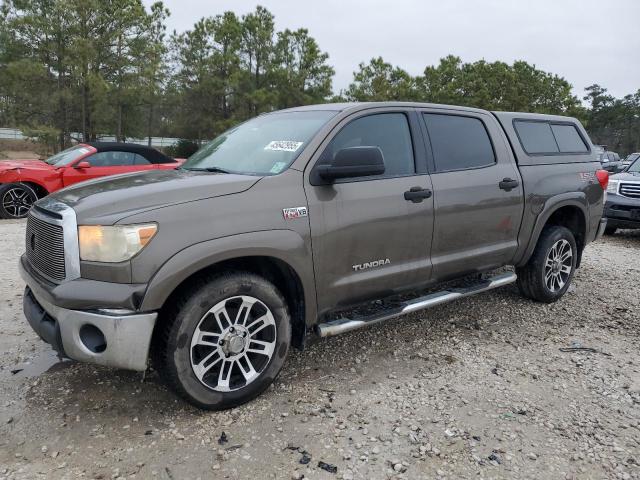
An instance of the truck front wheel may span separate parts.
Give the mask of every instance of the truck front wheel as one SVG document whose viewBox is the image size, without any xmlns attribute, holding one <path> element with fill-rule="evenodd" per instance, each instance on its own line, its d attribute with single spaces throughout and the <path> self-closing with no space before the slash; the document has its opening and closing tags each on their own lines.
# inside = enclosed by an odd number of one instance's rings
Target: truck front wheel
<svg viewBox="0 0 640 480">
<path fill-rule="evenodd" d="M 569 287 L 575 271 L 577 260 L 577 248 L 574 236 L 570 230 L 564 227 L 552 225 L 544 228 L 532 255 L 526 265 L 516 270 L 520 292 L 526 297 L 540 302 L 551 303 L 556 301 L 563 296 Z"/>
<path fill-rule="evenodd" d="M 238 406 L 258 396 L 273 382 L 284 364 L 291 338 L 290 318 L 286 302 L 278 290 L 263 278 L 251 273 L 233 272 L 211 276 L 200 281 L 162 313 L 154 346 L 156 367 L 171 388 L 193 404 L 201 408 L 219 410 Z"/>
</svg>

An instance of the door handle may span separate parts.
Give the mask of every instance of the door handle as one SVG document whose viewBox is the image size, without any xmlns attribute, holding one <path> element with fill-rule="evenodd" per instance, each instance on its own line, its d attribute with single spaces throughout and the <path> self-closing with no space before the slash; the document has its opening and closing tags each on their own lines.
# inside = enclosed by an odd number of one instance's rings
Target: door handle
<svg viewBox="0 0 640 480">
<path fill-rule="evenodd" d="M 502 180 L 499 184 L 499 188 L 508 192 L 509 191 L 516 188 L 519 184 L 519 182 L 510 178 L 507 177 Z"/>
<path fill-rule="evenodd" d="M 410 201 L 414 203 L 419 203 L 423 201 L 423 199 L 430 198 L 432 195 L 432 191 L 428 189 L 425 189 L 421 187 L 417 186 L 418 187 L 411 187 L 409 191 L 404 192 L 404 196 L 405 200 Z"/>
</svg>

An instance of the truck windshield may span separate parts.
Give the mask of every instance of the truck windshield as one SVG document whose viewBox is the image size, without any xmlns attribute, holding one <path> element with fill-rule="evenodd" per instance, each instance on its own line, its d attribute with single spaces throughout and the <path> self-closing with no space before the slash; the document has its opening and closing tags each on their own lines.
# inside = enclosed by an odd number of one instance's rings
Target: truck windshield
<svg viewBox="0 0 640 480">
<path fill-rule="evenodd" d="M 627 172 L 632 173 L 640 173 L 640 158 L 637 158 L 634 163 L 633 163 L 628 167 Z"/>
<path fill-rule="evenodd" d="M 77 159 L 86 154 L 91 150 L 86 146 L 80 145 L 76 145 L 60 152 L 45 160 L 46 163 L 59 167 L 68 165 Z"/>
<path fill-rule="evenodd" d="M 334 111 L 305 111 L 274 113 L 260 116 L 239 125 L 225 132 L 207 144 L 188 159 L 182 169 L 195 170 L 253 175 L 274 175 L 286 170 L 297 157 L 319 129 L 338 112 Z"/>
</svg>

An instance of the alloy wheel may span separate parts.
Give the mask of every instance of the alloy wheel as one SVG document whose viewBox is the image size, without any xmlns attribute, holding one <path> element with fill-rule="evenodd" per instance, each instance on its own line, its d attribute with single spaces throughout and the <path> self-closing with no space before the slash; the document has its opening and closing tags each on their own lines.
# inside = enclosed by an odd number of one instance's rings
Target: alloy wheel
<svg viewBox="0 0 640 480">
<path fill-rule="evenodd" d="M 277 336 L 275 319 L 268 307 L 258 299 L 250 296 L 234 296 L 215 304 L 202 318 L 192 334 L 190 357 L 192 370 L 200 382 L 212 390 L 226 392 L 237 390 L 246 386 L 256 380 L 268 365 L 275 349 Z"/>
<path fill-rule="evenodd" d="M 553 244 L 547 255 L 544 267 L 544 276 L 545 284 L 549 290 L 554 293 L 562 289 L 568 281 L 572 270 L 572 261 L 573 253 L 571 245 L 566 239 L 561 239 Z"/>
<path fill-rule="evenodd" d="M 26 215 L 36 199 L 32 192 L 25 188 L 17 186 L 9 189 L 4 194 L 2 198 L 2 205 L 5 212 L 10 216 L 14 218 L 22 218 Z"/>
</svg>

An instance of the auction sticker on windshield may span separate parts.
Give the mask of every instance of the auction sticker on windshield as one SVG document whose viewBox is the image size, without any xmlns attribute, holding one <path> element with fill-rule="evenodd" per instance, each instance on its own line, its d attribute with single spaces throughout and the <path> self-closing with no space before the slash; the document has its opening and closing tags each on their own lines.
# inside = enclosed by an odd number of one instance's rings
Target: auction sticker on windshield
<svg viewBox="0 0 640 480">
<path fill-rule="evenodd" d="M 266 150 L 280 151 L 295 152 L 304 142 L 292 141 L 272 141 L 263 149 Z"/>
<path fill-rule="evenodd" d="M 270 173 L 274 173 L 275 174 L 279 173 L 287 166 L 287 162 L 276 162 L 270 170 Z"/>
</svg>

